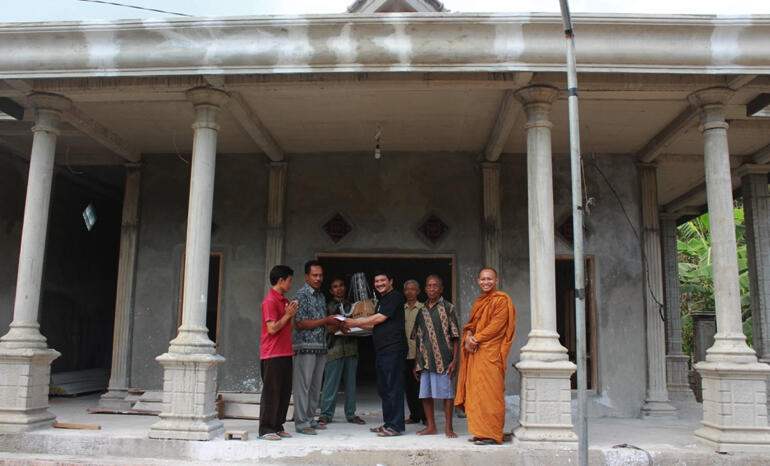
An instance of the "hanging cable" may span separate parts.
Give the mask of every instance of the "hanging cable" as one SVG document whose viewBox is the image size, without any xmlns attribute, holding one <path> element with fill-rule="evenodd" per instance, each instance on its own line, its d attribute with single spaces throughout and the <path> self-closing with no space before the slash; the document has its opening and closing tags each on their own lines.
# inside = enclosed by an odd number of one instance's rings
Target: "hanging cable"
<svg viewBox="0 0 770 466">
<path fill-rule="evenodd" d="M 93 3 L 109 5 L 136 9 L 141 10 L 174 15 L 186 17 L 193 17 L 193 15 L 157 9 L 143 7 L 135 5 L 124 4 L 120 3 L 101 0 L 76 0 L 76 1 Z"/>
</svg>

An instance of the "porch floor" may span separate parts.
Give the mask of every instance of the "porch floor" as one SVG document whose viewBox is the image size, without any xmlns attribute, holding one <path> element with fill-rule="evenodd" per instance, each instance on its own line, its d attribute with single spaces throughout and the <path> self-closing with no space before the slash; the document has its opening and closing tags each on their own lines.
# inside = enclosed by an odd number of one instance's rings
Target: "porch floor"
<svg viewBox="0 0 770 466">
<path fill-rule="evenodd" d="M 439 435 L 420 437 L 414 433 L 423 426 L 408 425 L 406 435 L 392 438 L 379 438 L 368 429 L 381 423 L 379 399 L 373 386 L 359 388 L 357 413 L 368 422 L 365 426 L 345 423 L 340 396 L 333 424 L 316 436 L 295 435 L 291 438 L 272 442 L 257 439 L 258 421 L 228 419 L 224 421 L 227 430 L 247 430 L 248 441 L 216 439 L 208 442 L 155 440 L 147 438 L 150 427 L 157 420 L 157 416 L 92 414 L 86 411 L 98 405 L 99 394 L 73 398 L 50 398 L 50 409 L 61 423 L 98 424 L 102 430 L 74 430 L 50 428 L 19 434 L 0 434 L 0 464 L 215 464 L 219 463 L 302 464 L 380 464 L 395 465 L 418 464 L 578 464 L 575 450 L 526 450 L 507 443 L 500 446 L 476 446 L 469 442 L 466 421 L 455 414 L 454 427 L 459 439 L 448 439 L 443 435 L 444 417 L 438 404 L 436 413 Z M 767 453 L 721 454 L 694 439 L 693 432 L 699 425 L 701 405 L 693 403 L 676 403 L 680 413 L 676 419 L 623 419 L 605 418 L 589 420 L 590 464 L 659 464 L 767 464 Z M 515 428 L 518 408 L 513 397 L 508 397 L 506 432 Z M 286 423 L 287 430 L 293 433 L 293 423 Z"/>
</svg>

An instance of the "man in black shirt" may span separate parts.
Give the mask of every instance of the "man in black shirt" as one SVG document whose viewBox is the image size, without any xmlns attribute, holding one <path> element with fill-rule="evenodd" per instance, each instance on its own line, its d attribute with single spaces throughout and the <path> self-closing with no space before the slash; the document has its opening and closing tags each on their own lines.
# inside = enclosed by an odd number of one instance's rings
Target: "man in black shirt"
<svg viewBox="0 0 770 466">
<path fill-rule="evenodd" d="M 375 314 L 367 318 L 345 320 L 345 327 L 358 327 L 372 330 L 374 347 L 376 358 L 376 368 L 378 392 L 382 400 L 383 425 L 369 430 L 382 437 L 400 436 L 405 429 L 404 408 L 404 365 L 408 347 L 405 333 L 404 296 L 393 288 L 393 278 L 388 272 L 376 272 L 374 276 L 374 287 L 380 295 Z"/>
</svg>

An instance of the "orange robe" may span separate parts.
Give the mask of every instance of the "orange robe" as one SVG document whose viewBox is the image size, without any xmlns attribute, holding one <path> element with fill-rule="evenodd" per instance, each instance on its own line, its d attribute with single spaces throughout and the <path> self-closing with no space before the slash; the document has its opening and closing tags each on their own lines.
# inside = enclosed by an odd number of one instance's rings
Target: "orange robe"
<svg viewBox="0 0 770 466">
<path fill-rule="evenodd" d="M 505 422 L 504 377 L 507 366 L 507 357 L 515 334 L 515 308 L 510 298 L 506 293 L 496 290 L 479 297 L 473 305 L 470 318 L 462 332 L 463 345 L 455 405 L 466 413 L 469 432 L 475 437 L 492 439 L 501 444 L 503 437 L 503 430 Z M 476 353 L 468 351 L 464 346 L 464 339 L 469 330 L 479 342 Z"/>
</svg>

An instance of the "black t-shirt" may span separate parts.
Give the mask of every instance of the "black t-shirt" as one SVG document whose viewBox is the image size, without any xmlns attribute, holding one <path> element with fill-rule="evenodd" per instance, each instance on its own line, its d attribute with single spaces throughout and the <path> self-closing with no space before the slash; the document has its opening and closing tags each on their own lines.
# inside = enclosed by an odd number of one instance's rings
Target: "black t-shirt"
<svg viewBox="0 0 770 466">
<path fill-rule="evenodd" d="M 374 349 L 376 353 L 383 353 L 399 351 L 406 353 L 408 349 L 405 331 L 405 319 L 404 308 L 405 298 L 400 292 L 394 289 L 381 297 L 377 304 L 376 312 L 384 315 L 388 318 L 383 322 L 374 326 L 373 335 L 373 339 Z"/>
</svg>

